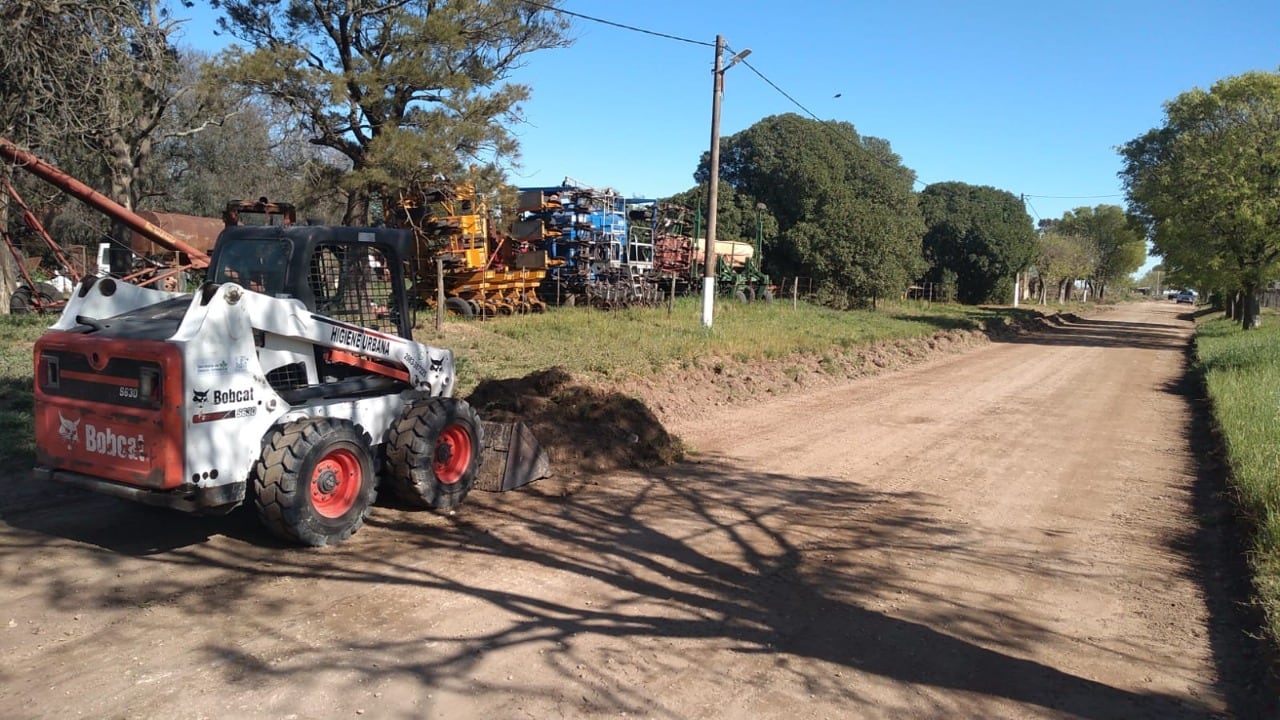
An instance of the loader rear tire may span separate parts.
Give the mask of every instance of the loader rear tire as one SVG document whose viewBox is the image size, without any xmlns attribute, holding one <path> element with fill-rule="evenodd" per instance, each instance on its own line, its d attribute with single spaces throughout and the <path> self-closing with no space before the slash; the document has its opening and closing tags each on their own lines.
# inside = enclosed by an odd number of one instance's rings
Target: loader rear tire
<svg viewBox="0 0 1280 720">
<path fill-rule="evenodd" d="M 400 499 L 414 507 L 448 510 L 457 507 L 471 490 L 477 477 L 483 446 L 482 425 L 476 412 L 468 403 L 455 398 L 434 397 L 418 401 L 408 406 L 391 430 L 387 445 L 387 484 Z"/>
<path fill-rule="evenodd" d="M 310 418 L 288 423 L 274 430 L 268 437 L 254 471 L 255 505 L 261 520 L 271 532 L 286 540 L 312 546 L 335 544 L 349 537 L 362 526 L 376 495 L 376 481 L 368 439 L 351 422 L 327 418 Z"/>
</svg>

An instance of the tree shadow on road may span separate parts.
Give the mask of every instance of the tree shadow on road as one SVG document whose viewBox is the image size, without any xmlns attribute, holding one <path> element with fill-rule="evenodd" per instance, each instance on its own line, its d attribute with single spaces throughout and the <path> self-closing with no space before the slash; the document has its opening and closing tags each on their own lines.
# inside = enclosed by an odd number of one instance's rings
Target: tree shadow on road
<svg viewBox="0 0 1280 720">
<path fill-rule="evenodd" d="M 969 717 L 989 714 L 993 699 L 1012 711 L 1086 718 L 1199 718 L 1211 712 L 1209 706 L 1182 697 L 1123 689 L 1032 659 L 1055 631 L 1021 619 L 1010 597 L 923 582 L 900 564 L 961 562 L 977 573 L 1039 573 L 1056 583 L 1089 579 L 1089 571 L 1059 557 L 1046 562 L 1038 545 L 1006 543 L 1000 553 L 959 527 L 937 520 L 946 514 L 929 495 L 870 488 L 846 479 L 746 472 L 725 457 L 705 456 L 644 475 L 575 476 L 539 482 L 514 494 L 473 496 L 457 515 L 443 517 L 379 506 L 365 529 L 345 545 L 317 551 L 284 548 L 261 529 L 250 511 L 221 518 L 194 518 L 61 488 L 54 491 L 15 480 L 0 495 L 0 516 L 25 531 L 2 538 L 0 568 L 68 549 L 112 577 L 108 587 L 88 584 L 82 569 L 54 564 L 24 577 L 50 608 L 71 613 L 93 608 L 124 613 L 156 605 L 179 610 L 190 627 L 155 629 L 194 638 L 191 652 L 233 688 L 273 683 L 277 694 L 304 693 L 307 679 L 335 670 L 331 692 L 353 694 L 388 676 L 473 697 L 487 692 L 546 700 L 592 695 L 591 714 L 691 715 L 663 704 L 659 688 L 621 680 L 604 665 L 613 659 L 639 673 L 638 657 L 658 668 L 645 678 L 656 686 L 693 671 L 715 674 L 710 664 L 727 653 L 771 657 L 778 679 L 855 712 L 873 705 L 880 716 Z M 1235 717 L 1265 717 L 1269 711 L 1254 655 L 1241 656 L 1241 629 L 1258 626 L 1240 618 L 1240 554 L 1223 515 L 1221 472 L 1197 444 L 1199 524 L 1174 549 L 1192 557 L 1209 601 L 1212 647 L 1228 711 Z M 1175 327 L 1076 318 L 1005 342 L 1185 350 L 1185 333 Z M 539 665 L 540 680 L 485 677 L 484 659 L 499 652 L 521 653 Z M 333 634 L 301 634 L 281 626 L 298 615 L 326 616 L 339 604 L 355 606 Z M 912 686 L 899 707 L 883 707 L 884 697 L 866 687 L 875 683 Z M 1141 644 L 1091 648 L 1115 662 L 1146 657 Z M 436 610 L 485 618 L 469 626 L 434 629 Z M 1203 409 L 1190 413 L 1193 438 L 1208 433 Z M 218 618 L 237 617 L 237 631 L 223 638 Z M 265 589 L 282 581 L 302 587 L 294 596 Z M 1194 386 L 1181 384 L 1167 390 L 1194 398 Z M 409 598 L 410 608 L 380 606 Z"/>
<path fill-rule="evenodd" d="M 351 679 L 350 691 L 388 676 L 468 695 L 491 693 L 546 699 L 590 694 L 599 712 L 681 716 L 644 684 L 621 682 L 602 667 L 604 662 L 633 663 L 643 655 L 678 672 L 718 672 L 705 666 L 720 653 L 768 655 L 780 679 L 845 708 L 924 717 L 981 715 L 993 698 L 1021 708 L 1082 718 L 1202 718 L 1208 709 L 1173 696 L 1124 690 L 1030 659 L 1052 631 L 1020 619 L 1003 596 L 966 597 L 963 588 L 923 585 L 897 562 L 964 562 L 978 572 L 1040 572 L 1059 581 L 1089 569 L 1040 561 L 1042 549 L 1028 544 L 995 556 L 972 535 L 937 519 L 943 512 L 928 495 L 869 489 L 849 480 L 743 472 L 724 458 L 707 457 L 653 474 L 543 481 L 514 494 L 480 497 L 454 517 L 437 517 L 382 508 L 354 541 L 322 551 L 284 550 L 231 540 L 181 546 L 131 562 L 160 563 L 165 571 L 115 581 L 115 588 L 69 590 L 74 581 L 51 570 L 38 585 L 53 608 L 129 608 L 158 602 L 177 607 L 193 624 L 182 631 L 201 637 L 201 618 L 243 617 L 237 637 L 217 638 L 191 650 L 221 671 L 230 684 L 279 681 L 278 688 L 302 687 L 315 674 L 332 669 Z M 282 629 L 278 619 L 338 606 L 342 592 L 378 593 L 378 597 L 413 597 L 426 608 L 460 608 L 485 620 L 465 635 L 399 623 L 384 631 L 364 615 L 353 615 L 336 638 L 302 637 Z M 537 682 L 481 677 L 483 659 L 497 653 L 535 650 L 545 676 Z M 888 708 L 862 685 L 866 681 L 915 686 L 902 707 Z M 315 609 L 261 590 L 282 579 L 304 584 Z M 925 611 L 897 609 L 893 599 L 909 595 Z M 549 590 L 563 584 L 576 589 L 570 600 Z M 245 648 L 269 640 L 267 656 Z M 120 562 L 94 550 L 98 562 Z M 1125 652 L 1137 658 L 1143 649 L 1135 644 Z M 888 562 L 863 562 L 876 554 Z"/>
<path fill-rule="evenodd" d="M 992 339 L 997 342 L 1054 346 L 1084 346 L 1108 348 L 1136 348 L 1154 350 L 1183 350 L 1189 341 L 1188 328 L 1150 323 L 1139 323 L 1096 318 L 1065 317 L 1057 316 L 1058 320 L 1054 322 L 1043 320 L 1013 332 L 1001 332 L 992 334 Z"/>
</svg>

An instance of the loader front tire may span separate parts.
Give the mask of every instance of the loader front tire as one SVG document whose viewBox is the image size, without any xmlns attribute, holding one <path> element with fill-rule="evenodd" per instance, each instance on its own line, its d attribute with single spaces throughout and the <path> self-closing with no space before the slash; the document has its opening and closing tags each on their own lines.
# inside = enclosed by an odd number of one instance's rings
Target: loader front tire
<svg viewBox="0 0 1280 720">
<path fill-rule="evenodd" d="M 386 482 L 398 498 L 415 507 L 448 510 L 458 507 L 470 491 L 477 477 L 483 445 L 482 425 L 475 410 L 464 401 L 454 398 L 434 397 L 417 401 L 406 407 L 401 417 L 393 427 L 388 441 Z"/>
<path fill-rule="evenodd" d="M 362 526 L 376 495 L 376 482 L 368 440 L 351 422 L 327 418 L 310 418 L 288 423 L 274 430 L 268 437 L 254 471 L 255 505 L 261 520 L 271 532 L 286 540 L 312 546 L 335 544 L 349 537 Z"/>
</svg>

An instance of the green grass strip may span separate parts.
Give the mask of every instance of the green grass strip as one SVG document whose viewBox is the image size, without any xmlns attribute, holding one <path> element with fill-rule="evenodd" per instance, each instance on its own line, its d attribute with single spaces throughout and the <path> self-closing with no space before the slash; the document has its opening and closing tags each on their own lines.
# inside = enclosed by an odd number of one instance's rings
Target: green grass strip
<svg viewBox="0 0 1280 720">
<path fill-rule="evenodd" d="M 1270 636 L 1280 643 L 1280 319 L 1271 314 L 1260 328 L 1243 332 L 1236 323 L 1221 318 L 1200 322 L 1196 342 L 1197 361 L 1205 379 L 1215 421 L 1223 440 L 1233 486 L 1242 509 L 1253 526 L 1251 562 L 1256 592 L 1265 612 Z"/>
</svg>

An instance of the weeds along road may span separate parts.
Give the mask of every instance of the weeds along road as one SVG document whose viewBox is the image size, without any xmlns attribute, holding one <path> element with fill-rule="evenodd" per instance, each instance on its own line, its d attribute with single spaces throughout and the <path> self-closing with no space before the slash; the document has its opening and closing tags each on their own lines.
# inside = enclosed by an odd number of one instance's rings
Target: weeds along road
<svg viewBox="0 0 1280 720">
<path fill-rule="evenodd" d="M 1217 473 L 1201 446 L 1205 419 L 1184 370 L 1191 325 L 1172 304 L 1148 303 L 855 382 L 670 424 L 697 449 L 693 461 L 650 474 L 546 480 L 502 497 L 475 493 L 458 515 L 443 518 L 379 506 L 352 542 L 318 552 L 281 548 L 246 514 L 202 520 L 30 482 L 23 469 L 8 469 L 0 497 L 0 717 L 314 718 L 534 717 L 769 718 L 1138 718 L 1271 717 L 1254 647 L 1235 609 L 1241 588 Z"/>
</svg>

